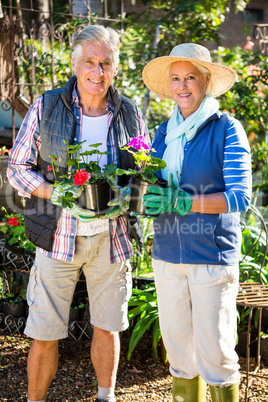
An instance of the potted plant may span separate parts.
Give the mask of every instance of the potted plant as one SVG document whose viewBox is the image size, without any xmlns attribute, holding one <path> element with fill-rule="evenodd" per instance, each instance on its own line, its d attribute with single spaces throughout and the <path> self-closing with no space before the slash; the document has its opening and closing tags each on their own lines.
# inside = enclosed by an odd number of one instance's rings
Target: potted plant
<svg viewBox="0 0 268 402">
<path fill-rule="evenodd" d="M 132 139 L 122 150 L 126 150 L 133 155 L 135 163 L 136 169 L 129 169 L 127 170 L 118 168 L 115 172 L 119 175 L 132 175 L 133 177 L 131 185 L 131 196 L 129 209 L 134 212 L 137 212 L 143 215 L 146 215 L 145 208 L 142 203 L 143 195 L 148 193 L 148 187 L 151 185 L 166 185 L 168 182 L 158 179 L 157 172 L 166 167 L 165 161 L 152 155 L 156 150 L 150 148 L 141 135 Z"/>
<path fill-rule="evenodd" d="M 24 216 L 18 213 L 19 214 L 8 213 L 5 207 L 0 208 L 6 213 L 2 219 L 4 223 L 1 227 L 1 231 L 6 241 L 5 245 L 7 249 L 15 253 L 22 254 L 26 252 L 33 253 L 35 252 L 36 246 L 32 242 L 28 240 L 25 233 Z"/>
<path fill-rule="evenodd" d="M 9 316 L 10 315 L 15 318 L 26 317 L 27 305 L 27 301 L 22 298 L 22 297 L 18 295 L 14 296 L 14 294 L 10 293 L 7 298 L 6 297 L 2 303 L 1 308 L 1 309 L 5 316 Z"/>
<path fill-rule="evenodd" d="M 82 191 L 82 195 L 78 198 L 78 202 L 81 207 L 93 210 L 99 215 L 105 214 L 109 208 L 107 204 L 110 200 L 112 195 L 111 188 L 116 189 L 116 166 L 114 163 L 106 165 L 102 169 L 100 166 L 100 161 L 103 156 L 108 154 L 108 152 L 102 152 L 97 149 L 102 143 L 91 144 L 89 147 L 93 149 L 82 152 L 82 145 L 85 141 L 71 145 L 67 145 L 68 161 L 67 159 L 66 165 L 68 168 L 68 172 L 59 176 L 62 181 L 57 180 L 57 173 L 60 172 L 58 159 L 56 155 L 50 155 L 52 162 L 51 166 L 48 166 L 48 171 L 53 173 L 56 180 L 55 181 L 54 186 L 59 188 L 65 184 L 70 184 L 70 190 L 61 195 L 58 200 L 63 208 L 70 207 L 71 209 L 76 200 L 73 195 L 71 188 L 73 186 L 78 186 Z M 86 158 L 93 155 L 97 156 L 96 160 L 86 161 Z M 67 144 L 67 141 L 62 141 Z"/>
</svg>

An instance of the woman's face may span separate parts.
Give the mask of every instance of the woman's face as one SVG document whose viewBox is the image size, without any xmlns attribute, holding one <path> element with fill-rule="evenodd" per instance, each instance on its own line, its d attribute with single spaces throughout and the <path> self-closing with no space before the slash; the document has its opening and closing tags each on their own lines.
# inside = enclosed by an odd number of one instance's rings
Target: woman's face
<svg viewBox="0 0 268 402">
<path fill-rule="evenodd" d="M 182 114 L 185 119 L 197 110 L 205 96 L 207 87 L 209 84 L 210 78 L 208 74 L 204 74 L 199 71 L 191 62 L 185 61 L 171 63 L 169 75 L 170 87 L 172 94 L 173 98 L 178 105 Z"/>
</svg>

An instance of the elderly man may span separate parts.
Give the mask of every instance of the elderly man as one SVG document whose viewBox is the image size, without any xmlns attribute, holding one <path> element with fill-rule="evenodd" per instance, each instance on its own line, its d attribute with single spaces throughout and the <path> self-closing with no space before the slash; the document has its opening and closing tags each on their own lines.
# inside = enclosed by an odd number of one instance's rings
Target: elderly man
<svg viewBox="0 0 268 402">
<path fill-rule="evenodd" d="M 47 168 L 51 162 L 50 155 L 65 152 L 66 146 L 59 138 L 65 139 L 69 145 L 85 140 L 84 144 L 102 143 L 108 152 L 107 163 L 114 163 L 123 168 L 133 167 L 133 161 L 120 149 L 134 137 L 141 135 L 149 142 L 146 125 L 141 112 L 134 102 L 118 93 L 111 83 L 118 70 L 119 42 L 118 34 L 112 29 L 97 25 L 86 27 L 78 36 L 73 45 L 72 65 L 76 75 L 71 78 L 65 87 L 46 92 L 34 102 L 23 123 L 15 143 L 9 160 L 8 175 L 11 185 L 17 189 L 20 195 L 27 198 L 25 224 L 28 237 L 37 245 L 36 258 L 30 277 L 28 287 L 29 314 L 25 330 L 25 334 L 34 339 L 28 356 L 28 401 L 44 401 L 50 384 L 57 370 L 58 362 L 58 340 L 67 336 L 69 310 L 81 266 L 86 278 L 90 304 L 91 320 L 94 330 L 91 348 L 91 356 L 98 382 L 98 401 L 115 402 L 114 390 L 119 357 L 119 333 L 128 327 L 127 312 L 128 301 L 131 291 L 131 272 L 128 260 L 133 252 L 129 230 L 130 226 L 125 212 L 124 191 L 113 209 L 113 219 L 98 220 L 76 204 L 75 207 L 62 209 L 57 202 L 57 190 L 52 186 L 53 180 Z M 124 178 L 117 183 L 121 188 L 127 184 Z"/>
</svg>

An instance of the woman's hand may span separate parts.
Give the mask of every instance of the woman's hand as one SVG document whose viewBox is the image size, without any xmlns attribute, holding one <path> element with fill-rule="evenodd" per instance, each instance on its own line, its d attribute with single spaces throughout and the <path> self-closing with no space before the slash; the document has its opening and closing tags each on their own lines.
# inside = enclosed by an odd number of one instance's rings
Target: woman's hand
<svg viewBox="0 0 268 402">
<path fill-rule="evenodd" d="M 151 194 L 144 195 L 143 200 L 143 205 L 147 207 L 146 213 L 152 215 L 157 215 L 161 213 L 171 212 L 177 212 L 179 215 L 184 216 L 191 210 L 192 204 L 192 196 L 188 193 L 183 190 L 177 189 L 173 181 L 173 175 L 169 174 L 168 187 L 166 188 L 154 186 L 149 186 L 148 190 Z"/>
</svg>

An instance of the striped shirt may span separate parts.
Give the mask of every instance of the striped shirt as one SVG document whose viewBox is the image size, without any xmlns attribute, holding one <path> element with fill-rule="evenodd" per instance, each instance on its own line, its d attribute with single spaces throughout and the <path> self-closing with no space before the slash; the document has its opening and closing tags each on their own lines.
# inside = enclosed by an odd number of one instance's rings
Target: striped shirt
<svg viewBox="0 0 268 402">
<path fill-rule="evenodd" d="M 225 197 L 227 206 L 227 213 L 240 212 L 246 212 L 251 200 L 252 179 L 251 170 L 251 157 L 249 144 L 244 130 L 240 122 L 236 121 L 236 125 L 232 124 L 228 127 L 228 132 L 226 138 L 224 150 L 223 173 L 226 191 L 223 193 Z"/>
<path fill-rule="evenodd" d="M 10 155 L 7 174 L 10 184 L 17 189 L 20 196 L 30 198 L 32 193 L 45 179 L 35 171 L 37 164 L 38 154 L 41 144 L 39 129 L 42 116 L 43 98 L 41 95 L 32 105 L 23 122 Z M 51 252 L 41 249 L 40 252 L 51 258 L 67 261 L 73 261 L 75 250 L 75 240 L 77 228 L 77 219 L 73 217 L 67 209 L 62 209 L 62 213 L 58 222 L 54 237 L 53 247 Z M 109 221 L 110 241 L 110 261 L 113 263 L 124 261 L 132 256 L 133 250 L 130 237 L 127 231 L 127 223 L 123 215 L 117 218 Z M 107 163 L 116 163 L 116 145 L 114 141 L 113 129 L 111 123 L 114 112 L 114 106 L 110 95 L 108 91 L 107 109 L 108 115 L 107 122 L 108 126 L 107 147 Z M 82 109 L 79 105 L 79 101 L 75 85 L 72 96 L 72 103 L 76 124 L 74 143 L 79 142 L 81 138 L 82 118 Z M 149 137 L 145 121 L 141 111 L 138 107 L 138 120 L 140 133 L 144 138 L 147 143 L 151 143 Z"/>
</svg>

